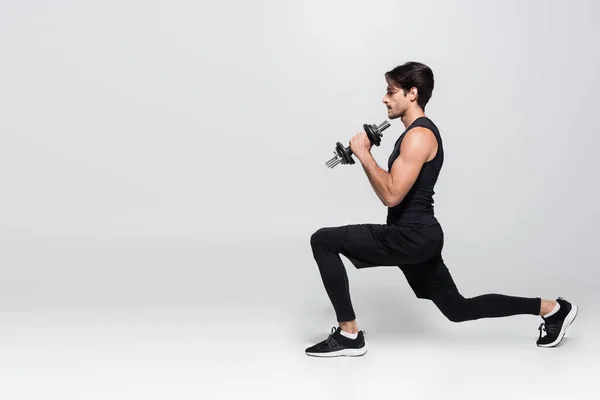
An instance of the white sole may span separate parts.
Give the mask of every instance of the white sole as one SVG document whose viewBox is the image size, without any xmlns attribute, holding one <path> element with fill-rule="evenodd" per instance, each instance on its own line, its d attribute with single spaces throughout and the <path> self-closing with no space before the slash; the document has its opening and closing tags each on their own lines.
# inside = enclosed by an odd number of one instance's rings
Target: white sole
<svg viewBox="0 0 600 400">
<path fill-rule="evenodd" d="M 337 351 L 325 353 L 318 353 L 306 352 L 306 354 L 310 356 L 321 357 L 332 357 L 347 356 L 351 357 L 360 356 L 364 355 L 367 351 L 367 347 L 366 345 L 361 348 L 357 349 L 345 349 Z"/>
<path fill-rule="evenodd" d="M 552 342 L 547 344 L 538 344 L 538 347 L 553 347 L 557 345 L 557 344 L 561 342 L 566 332 L 567 327 L 572 323 L 577 315 L 578 311 L 578 307 L 573 304 L 571 310 L 564 320 L 561 330 L 559 334 L 556 339 Z"/>
</svg>

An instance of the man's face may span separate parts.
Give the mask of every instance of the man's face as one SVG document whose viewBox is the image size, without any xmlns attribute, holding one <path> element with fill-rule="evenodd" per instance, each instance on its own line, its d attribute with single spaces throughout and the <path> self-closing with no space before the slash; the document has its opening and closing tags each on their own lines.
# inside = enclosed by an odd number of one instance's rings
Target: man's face
<svg viewBox="0 0 600 400">
<path fill-rule="evenodd" d="M 412 95 L 411 91 L 405 94 L 404 90 L 394 85 L 390 82 L 388 82 L 385 95 L 382 100 L 388 109 L 388 118 L 391 119 L 399 118 L 403 117 L 409 107 L 411 103 L 410 96 Z"/>
</svg>

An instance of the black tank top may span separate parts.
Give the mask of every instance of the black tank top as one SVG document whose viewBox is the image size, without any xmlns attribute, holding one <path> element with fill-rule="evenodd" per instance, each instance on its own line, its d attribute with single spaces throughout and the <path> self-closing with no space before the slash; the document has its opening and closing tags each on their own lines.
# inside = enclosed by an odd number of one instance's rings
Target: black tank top
<svg viewBox="0 0 600 400">
<path fill-rule="evenodd" d="M 443 164 L 444 155 L 441 137 L 438 129 L 432 121 L 424 116 L 418 118 L 404 131 L 396 142 L 388 162 L 388 172 L 390 172 L 393 163 L 399 155 L 401 143 L 407 132 L 411 129 L 418 126 L 430 129 L 434 134 L 438 143 L 438 149 L 434 158 L 424 164 L 414 184 L 400 204 L 393 207 L 388 207 L 387 220 L 386 224 L 397 224 L 419 226 L 425 226 L 437 224 L 437 220 L 434 215 L 433 196 L 435 194 L 434 187 Z"/>
</svg>

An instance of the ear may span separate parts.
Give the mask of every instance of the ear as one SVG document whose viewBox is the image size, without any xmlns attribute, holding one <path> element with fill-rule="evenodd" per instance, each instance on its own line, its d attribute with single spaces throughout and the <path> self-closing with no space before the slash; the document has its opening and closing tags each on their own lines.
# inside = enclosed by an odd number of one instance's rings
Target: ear
<svg viewBox="0 0 600 400">
<path fill-rule="evenodd" d="M 416 101 L 418 94 L 418 89 L 416 87 L 412 87 L 410 90 L 409 95 L 410 100 L 412 101 Z"/>
</svg>

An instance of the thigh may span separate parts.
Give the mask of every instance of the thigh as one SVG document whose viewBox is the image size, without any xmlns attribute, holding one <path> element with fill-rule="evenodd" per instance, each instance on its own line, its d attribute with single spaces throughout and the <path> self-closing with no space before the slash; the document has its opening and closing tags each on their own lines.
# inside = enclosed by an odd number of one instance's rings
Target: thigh
<svg viewBox="0 0 600 400">
<path fill-rule="evenodd" d="M 343 255 L 351 261 L 356 268 L 363 268 L 377 266 L 397 266 L 401 264 L 411 264 L 421 261 L 423 249 L 418 242 L 407 236 L 407 232 L 399 226 L 383 224 L 354 224 L 342 226 L 321 228 L 312 235 L 311 244 L 326 246 L 329 250 Z"/>
</svg>

